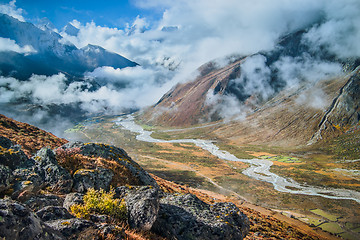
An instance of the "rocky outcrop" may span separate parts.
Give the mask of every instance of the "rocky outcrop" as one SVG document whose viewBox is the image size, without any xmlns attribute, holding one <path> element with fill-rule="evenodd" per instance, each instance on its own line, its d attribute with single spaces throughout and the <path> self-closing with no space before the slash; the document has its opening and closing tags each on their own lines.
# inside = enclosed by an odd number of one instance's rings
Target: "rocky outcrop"
<svg viewBox="0 0 360 240">
<path fill-rule="evenodd" d="M 14 145 L 9 139 L 2 137 L 0 141 L 1 146 L 0 179 L 0 238 L 13 239 L 126 239 L 126 232 L 123 228 L 124 224 L 133 229 L 150 232 L 171 239 L 241 239 L 247 234 L 249 225 L 245 216 L 233 204 L 220 204 L 208 205 L 192 195 L 172 195 L 161 192 L 155 180 L 135 162 L 121 149 L 110 145 L 92 143 L 86 144 L 78 142 L 64 145 L 54 151 L 48 148 L 43 148 L 30 158 L 26 156 L 19 145 Z M 103 205 L 98 202 L 104 200 Z M 117 210 L 119 214 L 112 214 Z M 81 212 L 75 212 L 78 208 Z"/>
<path fill-rule="evenodd" d="M 147 231 L 151 229 L 155 221 L 156 221 L 159 209 L 159 196 L 158 189 L 150 187 L 145 186 L 143 187 L 130 189 L 126 187 L 121 187 L 116 189 L 116 197 L 120 198 L 124 198 L 126 203 L 128 214 L 128 222 L 130 227 L 138 229 Z"/>
<path fill-rule="evenodd" d="M 36 215 L 42 220 L 46 222 L 47 221 L 62 219 L 67 219 L 74 218 L 74 216 L 69 213 L 65 208 L 57 206 L 49 206 L 45 207 L 36 212 Z"/>
<path fill-rule="evenodd" d="M 60 193 L 66 193 L 70 192 L 73 184 L 73 180 L 68 171 L 67 171 L 57 163 L 55 156 L 52 150 L 47 148 L 43 148 L 36 154 L 34 158 L 36 161 L 36 170 L 40 176 L 43 176 L 44 180 L 51 188 L 51 190 L 54 190 Z"/>
<path fill-rule="evenodd" d="M 23 205 L 13 201 L 12 200 L 0 199 L 0 237 L 3 239 L 42 239 L 46 240 L 61 239 L 65 239 L 59 232 L 48 226 L 42 221 L 29 209 Z"/>
<path fill-rule="evenodd" d="M 76 192 L 85 193 L 88 189 L 93 188 L 97 190 L 102 189 L 109 190 L 111 181 L 114 174 L 111 170 L 102 168 L 98 168 L 94 169 L 80 169 L 75 172 L 73 176 L 74 182 L 74 187 L 73 187 Z"/>
<path fill-rule="evenodd" d="M 154 231 L 163 236 L 170 239 L 215 239 L 243 239 L 249 231 L 249 222 L 246 216 L 242 214 L 238 208 L 233 203 L 219 203 L 212 205 L 207 204 L 198 199 L 195 195 L 187 194 L 185 195 L 168 195 L 160 200 L 160 208 L 158 217 L 153 227 Z"/>
<path fill-rule="evenodd" d="M 67 239 L 77 239 L 81 233 L 90 228 L 95 227 L 95 224 L 90 221 L 83 219 L 73 218 L 71 219 L 61 219 L 48 222 L 47 223 L 48 226 L 57 231 L 62 233 Z"/>
<path fill-rule="evenodd" d="M 104 144 L 94 143 L 87 143 L 75 142 L 66 144 L 56 150 L 56 151 L 61 152 L 71 152 L 69 153 L 78 151 L 77 153 L 90 158 L 96 158 L 98 161 L 89 161 L 82 165 L 88 169 L 98 169 L 100 168 L 111 169 L 114 175 L 112 181 L 112 185 L 115 187 L 128 184 L 131 185 L 150 185 L 156 187 L 158 187 L 156 182 L 141 166 L 131 159 L 123 149 L 113 146 Z"/>
</svg>

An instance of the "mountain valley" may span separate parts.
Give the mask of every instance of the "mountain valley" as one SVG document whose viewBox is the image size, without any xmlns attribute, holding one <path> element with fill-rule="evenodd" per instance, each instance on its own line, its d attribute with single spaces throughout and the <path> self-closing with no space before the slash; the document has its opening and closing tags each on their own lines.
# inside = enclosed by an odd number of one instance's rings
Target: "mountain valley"
<svg viewBox="0 0 360 240">
<path fill-rule="evenodd" d="M 215 239 L 341 239 L 352 240 L 360 239 L 360 81 L 359 14 L 360 4 L 353 0 L 337 1 L 274 1 L 270 4 L 266 1 L 196 1 L 165 2 L 157 1 L 128 1 L 112 3 L 87 2 L 87 9 L 64 2 L 49 4 L 58 10 L 47 9 L 26 11 L 15 4 L 25 6 L 23 2 L 14 0 L 0 7 L 0 238 L 29 239 Z M 123 8 L 130 14 L 140 13 L 129 18 L 112 13 Z"/>
</svg>

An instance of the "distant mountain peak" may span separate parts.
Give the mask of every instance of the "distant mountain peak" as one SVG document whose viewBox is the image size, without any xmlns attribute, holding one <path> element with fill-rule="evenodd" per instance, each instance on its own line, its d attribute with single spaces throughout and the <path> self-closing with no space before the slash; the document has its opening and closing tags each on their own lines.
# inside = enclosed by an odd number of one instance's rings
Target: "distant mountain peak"
<svg viewBox="0 0 360 240">
<path fill-rule="evenodd" d="M 44 31 L 48 30 L 52 30 L 52 31 L 57 28 L 55 26 L 47 17 L 43 17 L 45 18 L 41 18 L 36 25 L 39 28 Z"/>
<path fill-rule="evenodd" d="M 71 36 L 77 36 L 80 30 L 70 23 L 68 23 L 63 29 L 63 31 L 67 34 Z"/>
<path fill-rule="evenodd" d="M 0 14 L 0 37 L 12 40 L 21 47 L 28 46 L 32 46 L 36 52 L 30 56 L 25 56 L 7 52 L 0 52 L 0 70 L 5 77 L 10 75 L 23 80 L 28 79 L 32 74 L 45 75 L 55 74 L 59 72 L 64 72 L 81 78 L 85 72 L 93 71 L 96 67 L 108 66 L 116 68 L 122 68 L 135 66 L 138 64 L 127 59 L 116 53 L 113 53 L 99 46 L 90 44 L 80 49 L 72 44 L 64 43 L 62 36 L 52 29 L 52 23 L 45 18 L 41 20 L 42 24 L 36 26 L 32 23 L 22 22 L 5 14 Z M 64 29 L 68 34 L 73 35 L 78 33 L 79 29 L 76 28 L 69 22 Z"/>
</svg>

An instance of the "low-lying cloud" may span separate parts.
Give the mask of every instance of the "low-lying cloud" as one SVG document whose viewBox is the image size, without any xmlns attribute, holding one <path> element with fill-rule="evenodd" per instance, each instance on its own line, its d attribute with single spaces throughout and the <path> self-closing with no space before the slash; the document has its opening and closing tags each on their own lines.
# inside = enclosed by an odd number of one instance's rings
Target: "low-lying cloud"
<svg viewBox="0 0 360 240">
<path fill-rule="evenodd" d="M 14 78 L 0 77 L 0 103 L 12 102 L 16 102 L 22 99 L 27 99 L 32 103 L 40 105 L 61 104 L 80 104 L 81 109 L 89 113 L 104 112 L 105 110 L 109 113 L 118 113 L 127 109 L 136 109 L 144 107 L 154 103 L 154 99 L 160 98 L 167 90 L 167 88 L 160 79 L 163 72 L 157 73 L 150 69 L 145 69 L 140 66 L 134 68 L 116 69 L 109 67 L 104 67 L 96 69 L 92 72 L 87 74 L 87 81 L 79 81 L 68 83 L 68 79 L 64 74 L 60 73 L 52 76 L 34 75 L 27 81 L 21 81 Z M 95 90 L 91 90 L 93 87 L 92 80 L 96 80 L 103 84 Z"/>
<path fill-rule="evenodd" d="M 36 52 L 34 48 L 30 45 L 26 45 L 22 47 L 17 44 L 16 43 L 15 41 L 7 38 L 4 38 L 0 37 L 0 52 L 7 51 L 15 51 L 13 52 L 28 54 Z"/>
</svg>

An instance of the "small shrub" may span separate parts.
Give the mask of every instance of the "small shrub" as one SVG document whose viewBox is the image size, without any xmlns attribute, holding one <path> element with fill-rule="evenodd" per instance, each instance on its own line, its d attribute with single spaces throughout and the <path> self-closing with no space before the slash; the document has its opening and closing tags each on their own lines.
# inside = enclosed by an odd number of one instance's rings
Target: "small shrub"
<svg viewBox="0 0 360 240">
<path fill-rule="evenodd" d="M 82 160 L 83 156 L 79 153 L 81 152 L 80 148 L 75 148 L 67 149 L 59 148 L 55 150 L 56 154 L 56 159 L 60 165 L 70 172 L 72 175 L 82 164 Z"/>
<path fill-rule="evenodd" d="M 103 189 L 99 190 L 92 189 L 89 189 L 84 197 L 84 204 L 76 204 L 71 206 L 70 210 L 76 217 L 81 218 L 89 218 L 90 214 L 95 213 L 108 215 L 116 219 L 121 220 L 126 220 L 127 216 L 126 207 L 125 201 L 120 199 L 114 199 L 115 192 L 112 188 L 109 192 L 105 192 Z"/>
</svg>

